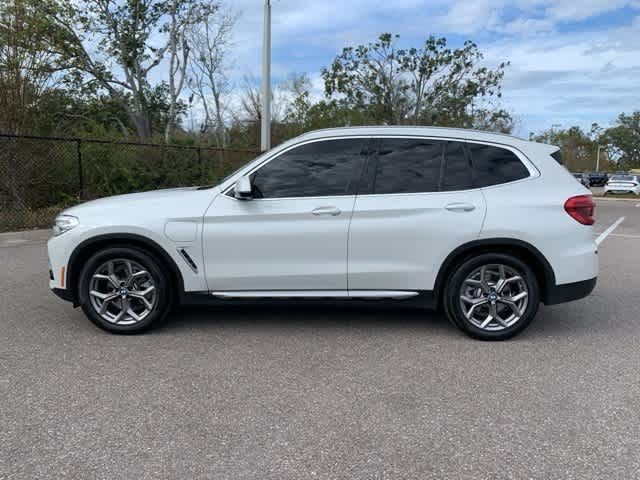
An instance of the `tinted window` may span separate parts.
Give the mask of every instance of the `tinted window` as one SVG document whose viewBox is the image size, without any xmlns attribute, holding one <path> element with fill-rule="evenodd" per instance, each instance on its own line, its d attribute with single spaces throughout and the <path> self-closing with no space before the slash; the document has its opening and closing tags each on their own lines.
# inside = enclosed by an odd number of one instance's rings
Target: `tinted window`
<svg viewBox="0 0 640 480">
<path fill-rule="evenodd" d="M 442 157 L 442 142 L 416 139 L 382 139 L 378 151 L 373 193 L 380 194 L 430 192 L 438 190 Z"/>
<path fill-rule="evenodd" d="M 557 150 L 551 154 L 551 157 L 555 159 L 558 163 L 562 165 L 563 163 L 561 150 Z"/>
<path fill-rule="evenodd" d="M 471 166 L 467 157 L 465 154 L 463 144 L 456 142 L 447 142 L 445 158 L 446 159 L 442 186 L 442 190 L 446 191 L 463 190 L 473 188 L 473 175 Z"/>
<path fill-rule="evenodd" d="M 348 195 L 355 193 L 355 183 L 359 178 L 364 161 L 364 157 L 361 153 L 362 139 L 344 139 L 316 142 L 300 146 L 284 153 L 259 169 L 252 177 L 255 198 L 274 198 Z"/>
<path fill-rule="evenodd" d="M 527 169 L 513 152 L 502 148 L 487 145 L 475 144 L 468 144 L 476 174 L 476 185 L 481 187 L 505 183 L 525 178 L 530 175 Z"/>
</svg>

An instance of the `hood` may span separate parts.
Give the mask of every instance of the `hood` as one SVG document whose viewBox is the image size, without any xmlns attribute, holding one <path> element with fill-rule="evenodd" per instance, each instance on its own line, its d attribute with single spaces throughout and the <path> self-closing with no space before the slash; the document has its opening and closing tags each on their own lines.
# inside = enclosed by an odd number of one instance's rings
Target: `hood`
<svg viewBox="0 0 640 480">
<path fill-rule="evenodd" d="M 81 221 L 90 219 L 107 218 L 113 219 L 134 216 L 138 218 L 143 217 L 156 217 L 169 218 L 188 214 L 203 215 L 207 207 L 219 191 L 217 187 L 202 189 L 198 187 L 186 187 L 182 188 L 165 189 L 145 192 L 120 195 L 102 198 L 86 202 L 67 209 L 63 213 L 78 217 Z"/>
</svg>

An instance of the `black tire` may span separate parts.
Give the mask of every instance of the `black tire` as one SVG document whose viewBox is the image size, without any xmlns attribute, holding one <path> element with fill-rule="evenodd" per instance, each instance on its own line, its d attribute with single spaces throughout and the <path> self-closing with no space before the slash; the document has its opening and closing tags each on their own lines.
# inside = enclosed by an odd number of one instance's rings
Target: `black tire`
<svg viewBox="0 0 640 480">
<path fill-rule="evenodd" d="M 96 325 L 102 329 L 112 333 L 121 334 L 134 334 L 141 333 L 161 323 L 169 312 L 172 304 L 172 292 L 170 279 L 158 260 L 153 256 L 137 248 L 125 247 L 111 247 L 97 252 L 86 262 L 79 277 L 78 294 L 80 305 L 87 317 Z M 149 275 L 153 283 L 155 296 L 153 306 L 142 319 L 131 324 L 119 324 L 113 323 L 102 317 L 91 302 L 90 295 L 91 281 L 98 268 L 112 260 L 127 260 L 141 266 Z"/>
<path fill-rule="evenodd" d="M 506 340 L 520 333 L 531 323 L 537 312 L 540 300 L 540 290 L 535 274 L 525 262 L 509 254 L 487 253 L 471 257 L 468 257 L 456 265 L 449 276 L 443 299 L 445 314 L 452 323 L 470 337 L 481 340 Z M 478 269 L 486 265 L 503 265 L 515 271 L 523 280 L 527 290 L 527 307 L 521 306 L 525 311 L 514 324 L 495 331 L 480 328 L 465 316 L 461 302 L 461 290 L 468 276 Z"/>
</svg>

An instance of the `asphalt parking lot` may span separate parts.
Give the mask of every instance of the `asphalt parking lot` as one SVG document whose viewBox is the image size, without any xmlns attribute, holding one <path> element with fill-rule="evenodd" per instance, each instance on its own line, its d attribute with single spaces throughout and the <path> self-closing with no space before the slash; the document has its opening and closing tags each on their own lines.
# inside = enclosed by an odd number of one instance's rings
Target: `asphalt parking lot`
<svg viewBox="0 0 640 480">
<path fill-rule="evenodd" d="M 85 479 L 289 479 L 320 478 L 407 479 L 450 478 L 631 479 L 640 477 L 640 202 L 600 200 L 597 207 L 598 235 L 621 218 L 625 218 L 600 245 L 601 272 L 596 290 L 589 298 L 570 304 L 542 308 L 532 326 L 514 341 L 485 344 L 465 337 L 438 314 L 407 309 L 290 307 L 247 307 L 196 309 L 174 313 L 165 327 L 143 336 L 113 336 L 96 329 L 81 313 L 48 292 L 44 233 L 0 236 L 0 479 L 70 478 Z"/>
</svg>

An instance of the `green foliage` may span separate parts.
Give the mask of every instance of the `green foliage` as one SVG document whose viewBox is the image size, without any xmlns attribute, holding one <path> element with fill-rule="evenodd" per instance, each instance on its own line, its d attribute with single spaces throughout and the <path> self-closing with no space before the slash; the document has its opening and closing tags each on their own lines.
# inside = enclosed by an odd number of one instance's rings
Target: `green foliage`
<svg viewBox="0 0 640 480">
<path fill-rule="evenodd" d="M 596 158 L 598 145 L 597 138 L 593 133 L 597 131 L 597 125 L 593 124 L 591 133 L 584 132 L 580 127 L 574 126 L 567 129 L 552 128 L 537 134 L 530 134 L 530 140 L 558 146 L 562 149 L 562 156 L 564 165 L 571 171 L 578 172 L 585 172 L 595 170 L 596 166 Z M 601 157 L 600 170 L 610 170 L 611 166 L 603 156 Z"/>
<path fill-rule="evenodd" d="M 598 124 L 593 123 L 589 132 L 585 132 L 578 125 L 565 129 L 552 128 L 537 134 L 530 133 L 530 140 L 556 145 L 562 147 L 564 164 L 572 171 L 587 171 L 594 170 L 596 166 L 598 146 L 601 150 L 600 159 L 600 170 L 609 171 L 628 170 L 640 167 L 640 111 L 636 111 L 629 115 L 624 113 L 619 115 L 615 126 L 603 130 Z"/>
<path fill-rule="evenodd" d="M 600 142 L 606 145 L 611 156 L 616 159 L 620 168 L 627 170 L 636 168 L 640 168 L 640 111 L 634 111 L 630 116 L 622 112 L 617 119 L 617 125 L 604 131 L 600 138 Z"/>
<path fill-rule="evenodd" d="M 400 49 L 396 45 L 399 36 L 384 32 L 376 42 L 355 47 L 346 47 L 335 59 L 330 67 L 322 70 L 326 97 L 333 98 L 343 107 L 360 113 L 369 123 L 443 125 L 470 127 L 480 124 L 485 128 L 503 131 L 513 128 L 508 112 L 501 110 L 494 114 L 490 111 L 491 102 L 501 97 L 501 84 L 507 63 L 502 63 L 493 70 L 479 64 L 483 57 L 476 44 L 470 41 L 465 42 L 462 48 L 450 49 L 445 38 L 429 37 L 420 48 Z"/>
</svg>

